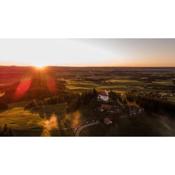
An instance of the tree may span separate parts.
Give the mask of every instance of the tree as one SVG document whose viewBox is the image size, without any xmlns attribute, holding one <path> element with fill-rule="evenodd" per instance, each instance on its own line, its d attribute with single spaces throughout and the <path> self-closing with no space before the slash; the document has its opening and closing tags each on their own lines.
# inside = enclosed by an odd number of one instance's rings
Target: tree
<svg viewBox="0 0 175 175">
<path fill-rule="evenodd" d="M 1 102 L 0 105 L 0 110 L 7 110 L 8 108 L 8 104 Z"/>
<path fill-rule="evenodd" d="M 175 86 L 175 79 L 172 80 L 172 81 Z"/>
</svg>

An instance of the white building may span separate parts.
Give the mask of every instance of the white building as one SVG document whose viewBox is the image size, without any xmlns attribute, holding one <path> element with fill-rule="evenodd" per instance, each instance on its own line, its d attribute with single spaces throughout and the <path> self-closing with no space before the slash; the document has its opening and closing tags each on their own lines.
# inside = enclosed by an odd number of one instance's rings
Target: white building
<svg viewBox="0 0 175 175">
<path fill-rule="evenodd" d="M 105 124 L 108 125 L 112 124 L 113 123 L 110 118 L 105 118 L 104 121 Z"/>
<path fill-rule="evenodd" d="M 109 92 L 105 90 L 106 91 L 103 91 L 99 92 L 98 96 L 98 100 L 105 101 L 103 102 L 108 102 L 109 100 Z"/>
</svg>

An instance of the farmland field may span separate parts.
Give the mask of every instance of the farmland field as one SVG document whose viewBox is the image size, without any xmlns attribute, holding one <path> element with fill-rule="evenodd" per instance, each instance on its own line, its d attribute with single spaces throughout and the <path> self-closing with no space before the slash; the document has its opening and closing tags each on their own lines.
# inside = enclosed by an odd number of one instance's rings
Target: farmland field
<svg viewBox="0 0 175 175">
<path fill-rule="evenodd" d="M 43 70 L 36 70 L 31 67 L 0 67 L 0 121 L 1 135 L 28 136 L 73 136 L 77 134 L 77 130 L 84 129 L 79 133 L 83 136 L 93 136 L 97 135 L 110 136 L 151 136 L 170 136 L 175 135 L 174 127 L 175 123 L 174 119 L 175 117 L 174 109 L 175 101 L 175 68 L 117 68 L 113 67 L 107 68 L 100 67 L 96 68 L 92 67 L 48 67 Z M 108 93 L 109 101 L 99 101 L 99 96 L 102 91 Z"/>
</svg>

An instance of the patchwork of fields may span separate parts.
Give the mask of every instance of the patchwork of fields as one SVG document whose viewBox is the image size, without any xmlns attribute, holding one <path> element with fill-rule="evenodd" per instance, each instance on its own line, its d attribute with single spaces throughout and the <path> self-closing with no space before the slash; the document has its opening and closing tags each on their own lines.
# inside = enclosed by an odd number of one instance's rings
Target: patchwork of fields
<svg viewBox="0 0 175 175">
<path fill-rule="evenodd" d="M 17 101 L 12 100 L 11 98 L 20 82 L 27 76 L 32 77 L 33 72 L 32 68 L 26 67 L 27 68 L 8 67 L 8 72 L 7 74 L 7 68 L 1 68 L 0 75 L 0 99 L 2 104 L 0 114 L 0 125 L 1 131 L 6 130 L 10 128 L 14 135 L 21 136 L 38 136 L 43 135 L 66 136 L 73 136 L 76 132 L 77 128 L 86 124 L 91 125 L 80 133 L 85 136 L 102 135 L 174 135 L 175 122 L 173 118 L 169 118 L 165 113 L 163 115 L 147 113 L 132 118 L 127 117 L 127 110 L 129 109 L 122 109 L 127 105 L 126 102 L 109 102 L 108 106 L 113 105 L 111 108 L 116 108 L 116 104 L 122 106 L 120 117 L 118 113 L 113 113 L 109 111 L 105 113 L 101 114 L 97 112 L 100 107 L 93 107 L 96 103 L 94 98 L 86 104 L 86 102 L 81 102 L 81 95 L 85 94 L 90 91 L 95 90 L 98 94 L 102 91 L 114 92 L 118 95 L 123 97 L 129 94 L 130 96 L 137 97 L 148 98 L 161 101 L 167 103 L 175 104 L 175 68 L 87 68 L 53 67 L 49 67 L 46 72 L 35 73 L 35 77 L 30 81 L 36 81 L 26 91 L 23 97 Z M 103 122 L 95 126 L 90 124 L 98 121 L 102 121 L 105 117 L 106 115 L 114 123 L 110 127 L 105 126 Z M 43 86 L 43 76 L 52 77 L 48 85 L 46 77 L 45 79 L 47 86 Z M 54 86 L 57 86 L 57 90 L 52 93 L 45 90 L 56 90 Z M 8 81 L 6 79 L 10 77 Z M 118 109 L 114 109 L 116 112 Z"/>
</svg>

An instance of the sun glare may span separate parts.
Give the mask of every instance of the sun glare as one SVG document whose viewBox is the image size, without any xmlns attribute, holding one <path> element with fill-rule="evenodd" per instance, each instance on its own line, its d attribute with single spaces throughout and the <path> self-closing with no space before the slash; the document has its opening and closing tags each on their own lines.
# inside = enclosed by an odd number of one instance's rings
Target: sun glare
<svg viewBox="0 0 175 175">
<path fill-rule="evenodd" d="M 38 69 L 44 69 L 45 67 L 45 65 L 41 64 L 35 64 L 34 67 Z"/>
</svg>

